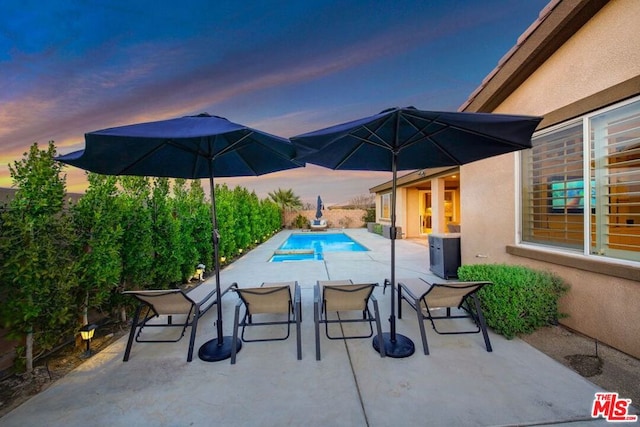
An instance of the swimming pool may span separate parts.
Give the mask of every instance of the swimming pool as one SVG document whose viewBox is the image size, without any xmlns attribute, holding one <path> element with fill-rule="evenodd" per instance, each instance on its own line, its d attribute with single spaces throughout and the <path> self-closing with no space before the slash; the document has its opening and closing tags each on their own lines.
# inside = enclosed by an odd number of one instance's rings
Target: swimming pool
<svg viewBox="0 0 640 427">
<path fill-rule="evenodd" d="M 323 254 L 326 252 L 344 252 L 369 251 L 366 247 L 357 242 L 347 235 L 343 233 L 294 233 L 277 249 L 269 262 L 286 262 L 310 260 L 323 260 Z"/>
</svg>

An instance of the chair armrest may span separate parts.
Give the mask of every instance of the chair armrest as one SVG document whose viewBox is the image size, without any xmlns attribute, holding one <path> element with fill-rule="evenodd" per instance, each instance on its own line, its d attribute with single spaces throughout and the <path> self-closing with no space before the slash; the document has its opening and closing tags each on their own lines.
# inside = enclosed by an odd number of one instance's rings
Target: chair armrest
<svg viewBox="0 0 640 427">
<path fill-rule="evenodd" d="M 300 303 L 301 301 L 301 289 L 299 285 L 296 280 L 294 295 L 293 297 L 294 299 L 294 303 Z"/>
<path fill-rule="evenodd" d="M 400 282 L 398 282 L 398 287 L 401 292 L 409 297 L 414 301 L 418 299 L 418 298 L 404 283 Z"/>
</svg>

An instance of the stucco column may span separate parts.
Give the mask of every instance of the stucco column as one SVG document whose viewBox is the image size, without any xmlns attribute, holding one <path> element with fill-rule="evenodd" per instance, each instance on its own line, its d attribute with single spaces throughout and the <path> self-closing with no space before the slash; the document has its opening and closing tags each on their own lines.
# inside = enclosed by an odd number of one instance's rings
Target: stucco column
<svg viewBox="0 0 640 427">
<path fill-rule="evenodd" d="M 431 180 L 432 202 L 432 233 L 440 233 L 444 232 L 444 217 L 445 209 L 444 204 L 445 182 L 443 179 L 436 178 Z"/>
</svg>

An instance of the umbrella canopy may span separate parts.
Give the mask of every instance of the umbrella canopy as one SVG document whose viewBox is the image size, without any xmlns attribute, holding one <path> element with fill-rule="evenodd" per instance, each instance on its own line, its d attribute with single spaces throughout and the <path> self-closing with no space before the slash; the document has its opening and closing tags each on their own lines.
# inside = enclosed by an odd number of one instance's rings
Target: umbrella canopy
<svg viewBox="0 0 640 427">
<path fill-rule="evenodd" d="M 322 201 L 320 196 L 318 196 L 317 201 L 317 208 L 315 216 L 317 220 L 318 219 L 322 217 L 322 210 L 323 206 L 322 205 Z"/>
<path fill-rule="evenodd" d="M 85 149 L 61 156 L 57 160 L 80 168 L 101 174 L 147 176 L 193 179 L 216 177 L 254 176 L 302 166 L 291 161 L 296 149 L 288 140 L 240 125 L 221 117 L 202 114 L 173 119 L 129 125 L 90 132 L 85 135 L 86 144 Z"/>
<path fill-rule="evenodd" d="M 461 165 L 482 159 L 531 147 L 531 136 L 540 121 L 539 117 L 478 113 L 424 111 L 410 107 L 388 109 L 376 115 L 296 136 L 291 139 L 300 153 L 298 160 L 334 169 L 349 170 L 392 171 L 391 223 L 391 300 L 390 333 L 384 336 L 386 354 L 392 357 L 405 357 L 414 353 L 414 346 L 410 339 L 395 333 L 395 262 L 397 170 L 409 170 Z M 373 345 L 377 348 L 378 339 L 374 339 Z"/>
<path fill-rule="evenodd" d="M 217 339 L 206 343 L 199 349 L 199 357 L 206 361 L 218 361 L 231 357 L 232 337 L 223 337 L 221 295 L 219 269 L 219 237 L 216 214 L 214 177 L 254 176 L 304 166 L 299 162 L 294 162 L 295 148 L 288 140 L 234 123 L 222 117 L 201 114 L 168 120 L 128 125 L 90 132 L 85 135 L 85 149 L 58 157 L 58 161 L 90 171 L 107 175 L 130 175 L 193 179 L 209 178 L 211 193 L 215 274 L 217 294 Z M 235 344 L 238 350 L 242 346 L 239 339 Z"/>
<path fill-rule="evenodd" d="M 376 115 L 296 136 L 291 139 L 302 154 L 298 159 L 333 169 L 350 170 L 392 171 L 395 163 L 396 170 L 409 170 L 460 165 L 493 156 L 531 147 L 531 134 L 541 119 L 536 117 L 478 113 L 422 111 L 411 107 L 401 109 L 397 108 L 386 110 Z M 394 162 L 394 153 L 397 157 Z"/>
</svg>

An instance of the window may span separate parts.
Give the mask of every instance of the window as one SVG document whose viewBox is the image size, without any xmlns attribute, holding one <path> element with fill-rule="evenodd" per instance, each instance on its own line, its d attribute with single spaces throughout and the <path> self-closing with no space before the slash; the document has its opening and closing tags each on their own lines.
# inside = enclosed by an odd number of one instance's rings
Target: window
<svg viewBox="0 0 640 427">
<path fill-rule="evenodd" d="M 533 149 L 522 153 L 522 241 L 578 251 L 588 254 L 628 260 L 640 261 L 640 100 L 636 99 L 543 131 L 533 137 Z"/>
<path fill-rule="evenodd" d="M 391 215 L 391 193 L 381 194 L 381 208 L 380 217 L 384 219 L 390 219 Z"/>
</svg>

